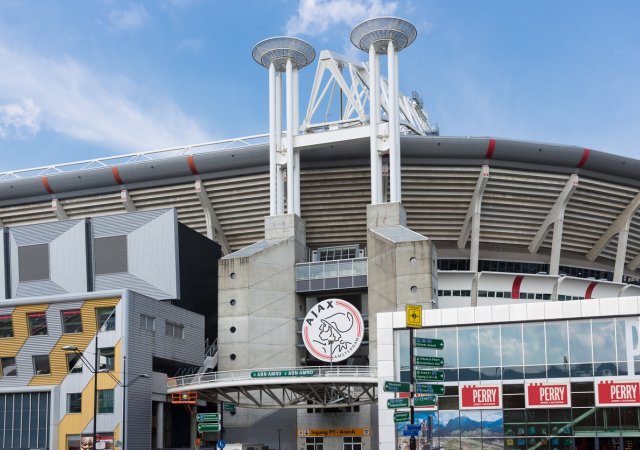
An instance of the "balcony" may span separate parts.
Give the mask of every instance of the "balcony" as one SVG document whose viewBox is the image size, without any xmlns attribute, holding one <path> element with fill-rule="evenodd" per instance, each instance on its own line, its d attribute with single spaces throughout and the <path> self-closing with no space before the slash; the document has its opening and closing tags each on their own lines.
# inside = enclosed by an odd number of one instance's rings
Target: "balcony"
<svg viewBox="0 0 640 450">
<path fill-rule="evenodd" d="M 296 264 L 296 292 L 300 293 L 349 289 L 360 288 L 366 288 L 368 284 L 367 270 L 367 258 L 349 259 L 302 263 Z"/>
</svg>

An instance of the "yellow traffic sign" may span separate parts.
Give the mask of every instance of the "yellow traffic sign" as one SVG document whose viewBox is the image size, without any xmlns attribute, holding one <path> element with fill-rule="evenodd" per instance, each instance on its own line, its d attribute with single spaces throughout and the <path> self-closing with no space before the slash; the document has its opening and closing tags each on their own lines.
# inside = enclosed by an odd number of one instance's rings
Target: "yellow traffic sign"
<svg viewBox="0 0 640 450">
<path fill-rule="evenodd" d="M 422 328 L 422 305 L 412 305 L 408 304 L 406 307 L 406 326 L 410 328 Z"/>
</svg>

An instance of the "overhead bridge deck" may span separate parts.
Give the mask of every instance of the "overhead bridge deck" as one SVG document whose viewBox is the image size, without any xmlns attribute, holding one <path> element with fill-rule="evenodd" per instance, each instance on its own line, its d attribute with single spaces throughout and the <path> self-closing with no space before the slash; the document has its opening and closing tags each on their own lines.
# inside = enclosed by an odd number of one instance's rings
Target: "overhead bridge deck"
<svg viewBox="0 0 640 450">
<path fill-rule="evenodd" d="M 361 366 L 307 366 L 288 368 L 263 368 L 233 371 L 202 373 L 168 379 L 167 386 L 169 394 L 187 391 L 197 391 L 201 398 L 215 402 L 223 401 L 233 403 L 239 407 L 254 408 L 343 408 L 375 403 L 377 399 L 377 367 Z"/>
</svg>

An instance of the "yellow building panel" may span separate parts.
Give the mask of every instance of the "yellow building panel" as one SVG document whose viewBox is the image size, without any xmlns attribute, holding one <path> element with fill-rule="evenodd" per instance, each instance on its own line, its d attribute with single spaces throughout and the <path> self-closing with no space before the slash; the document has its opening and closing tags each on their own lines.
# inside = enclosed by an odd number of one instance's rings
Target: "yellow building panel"
<svg viewBox="0 0 640 450">
<path fill-rule="evenodd" d="M 29 331 L 28 327 L 27 314 L 35 312 L 45 312 L 48 308 L 49 304 L 37 304 L 35 305 L 29 305 L 17 306 L 14 310 L 12 314 L 13 331 L 14 337 L 1 339 L 0 356 L 5 357 L 15 357 L 29 336 Z"/>
<path fill-rule="evenodd" d="M 51 373 L 46 375 L 37 375 L 33 377 L 29 385 L 34 386 L 49 385 L 60 384 L 67 375 L 68 371 L 66 356 L 69 352 L 62 349 L 66 345 L 77 346 L 80 351 L 84 352 L 95 335 L 97 329 L 96 308 L 117 306 L 121 298 L 109 298 L 111 299 L 88 300 L 80 307 L 82 322 L 82 333 L 63 334 L 59 339 L 52 349 L 50 355 L 50 365 Z M 120 358 L 116 355 L 116 372 Z M 93 354 L 93 348 L 89 351 Z M 89 359 L 92 364 L 93 360 Z"/>
</svg>

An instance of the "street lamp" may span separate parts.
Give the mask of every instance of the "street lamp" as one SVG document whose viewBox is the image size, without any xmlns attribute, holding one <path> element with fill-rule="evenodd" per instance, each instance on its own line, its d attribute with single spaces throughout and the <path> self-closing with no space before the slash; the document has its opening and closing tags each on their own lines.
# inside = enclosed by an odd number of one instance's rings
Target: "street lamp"
<svg viewBox="0 0 640 450">
<path fill-rule="evenodd" d="M 97 437 L 97 400 L 98 402 L 97 393 L 97 389 L 98 345 L 98 331 L 95 336 L 95 364 L 93 365 L 85 358 L 82 352 L 80 352 L 77 346 L 67 345 L 62 347 L 63 350 L 68 351 L 73 351 L 78 356 L 79 356 L 86 366 L 91 369 L 94 376 L 93 403 L 93 424 L 92 443 L 92 447 L 95 448 Z"/>
</svg>

